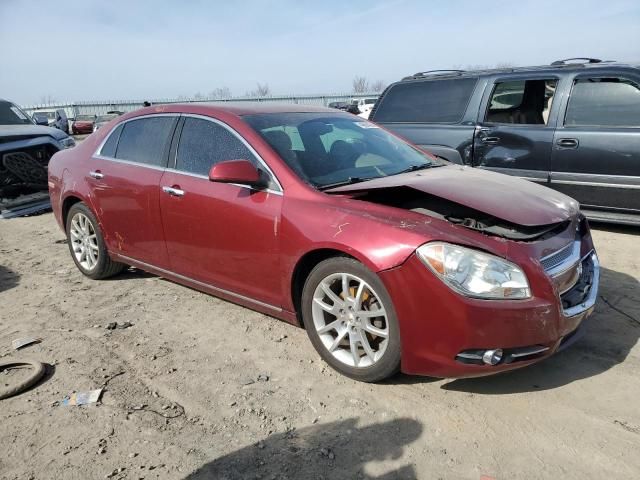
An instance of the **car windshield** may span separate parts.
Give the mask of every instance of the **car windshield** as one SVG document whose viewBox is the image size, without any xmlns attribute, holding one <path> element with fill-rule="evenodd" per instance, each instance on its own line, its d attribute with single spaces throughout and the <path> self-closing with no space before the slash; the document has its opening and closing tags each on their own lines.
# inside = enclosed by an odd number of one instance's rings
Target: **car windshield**
<svg viewBox="0 0 640 480">
<path fill-rule="evenodd" d="M 0 101 L 0 125 L 16 125 L 33 124 L 32 120 L 19 108 L 15 105 L 9 102 L 5 101 Z"/>
<path fill-rule="evenodd" d="M 343 184 L 383 177 L 413 170 L 443 165 L 443 162 L 396 137 L 370 122 L 349 114 L 315 113 L 275 113 L 267 114 L 247 115 L 243 117 L 302 179 L 320 189 Z"/>
<path fill-rule="evenodd" d="M 92 115 L 79 115 L 76 117 L 76 121 L 92 121 L 96 118 Z"/>
<path fill-rule="evenodd" d="M 116 114 L 108 114 L 106 115 L 102 115 L 97 117 L 96 122 L 108 122 L 119 116 Z"/>
</svg>

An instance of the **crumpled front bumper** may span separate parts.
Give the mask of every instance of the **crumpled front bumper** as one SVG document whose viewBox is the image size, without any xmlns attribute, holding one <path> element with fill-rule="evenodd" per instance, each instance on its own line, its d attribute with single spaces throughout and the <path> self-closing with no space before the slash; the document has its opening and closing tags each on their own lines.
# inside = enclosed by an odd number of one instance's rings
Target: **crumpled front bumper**
<svg viewBox="0 0 640 480">
<path fill-rule="evenodd" d="M 530 280 L 534 293 L 531 299 L 506 301 L 472 299 L 454 292 L 430 272 L 414 254 L 400 267 L 379 273 L 393 300 L 400 326 L 402 347 L 402 371 L 406 373 L 446 378 L 482 376 L 522 367 L 537 362 L 568 346 L 578 338 L 583 321 L 593 312 L 597 298 L 600 272 L 597 254 L 592 250 L 581 258 L 581 272 L 577 283 L 569 290 L 561 294 L 543 270 Z M 504 349 L 503 359 L 496 365 L 486 365 L 482 360 L 483 351 L 497 348 Z"/>
</svg>

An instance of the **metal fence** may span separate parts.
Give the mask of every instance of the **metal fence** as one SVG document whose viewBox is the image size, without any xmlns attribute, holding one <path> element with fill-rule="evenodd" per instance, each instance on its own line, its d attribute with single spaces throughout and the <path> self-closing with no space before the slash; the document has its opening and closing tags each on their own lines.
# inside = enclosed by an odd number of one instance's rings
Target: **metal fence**
<svg viewBox="0 0 640 480">
<path fill-rule="evenodd" d="M 306 95 L 285 95 L 262 97 L 242 97 L 225 99 L 213 98 L 190 98 L 149 100 L 153 104 L 194 103 L 254 102 L 275 102 L 308 105 L 327 106 L 332 102 L 349 102 L 353 99 L 368 98 L 378 98 L 379 92 L 374 93 L 346 94 Z M 105 114 L 109 111 L 116 111 L 129 112 L 143 107 L 144 100 L 127 101 L 123 100 L 111 100 L 109 101 L 90 101 L 63 103 L 42 104 L 23 106 L 24 110 L 30 114 L 39 111 L 50 111 L 60 109 L 64 109 L 69 118 L 74 118 L 78 115 L 98 115 Z"/>
</svg>

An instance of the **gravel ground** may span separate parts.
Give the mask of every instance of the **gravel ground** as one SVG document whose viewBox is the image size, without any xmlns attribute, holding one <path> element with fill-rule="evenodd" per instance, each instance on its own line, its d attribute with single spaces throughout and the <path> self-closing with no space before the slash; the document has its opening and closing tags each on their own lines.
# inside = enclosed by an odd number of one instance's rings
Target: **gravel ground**
<svg viewBox="0 0 640 480">
<path fill-rule="evenodd" d="M 93 281 L 82 276 L 73 265 L 64 238 L 51 214 L 0 221 L 0 360 L 31 358 L 50 364 L 43 383 L 16 397 L 0 401 L 0 478 L 5 479 L 236 479 L 390 479 L 411 478 L 480 479 L 483 475 L 497 479 L 529 479 L 640 478 L 640 358 L 640 264 L 638 230 L 600 226 L 593 232 L 603 267 L 601 297 L 584 338 L 571 348 L 538 365 L 499 376 L 468 380 L 438 380 L 400 375 L 381 385 L 360 384 L 338 375 L 321 362 L 301 329 L 137 270 L 106 281 Z M 105 387 L 100 402 L 86 406 L 63 406 L 61 400 L 71 393 Z M 14 352 L 10 340 L 31 335 L 42 338 L 42 342 Z M 14 381 L 23 371 L 0 373 L 0 381 Z M 106 329 L 112 321 L 128 328 Z"/>
</svg>

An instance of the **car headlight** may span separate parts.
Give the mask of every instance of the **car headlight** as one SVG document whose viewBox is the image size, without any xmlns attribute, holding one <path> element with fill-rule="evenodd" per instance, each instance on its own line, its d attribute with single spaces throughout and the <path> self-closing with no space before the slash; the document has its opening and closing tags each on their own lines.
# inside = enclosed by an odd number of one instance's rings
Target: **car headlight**
<svg viewBox="0 0 640 480">
<path fill-rule="evenodd" d="M 63 149 L 74 147 L 76 144 L 75 140 L 72 137 L 68 136 L 59 141 Z"/>
<path fill-rule="evenodd" d="M 416 250 L 421 261 L 452 289 L 466 296 L 485 299 L 522 299 L 531 297 L 531 293 L 526 275 L 518 266 L 499 257 L 476 250 L 442 242 L 434 242 L 423 245 Z"/>
</svg>

